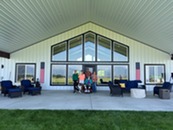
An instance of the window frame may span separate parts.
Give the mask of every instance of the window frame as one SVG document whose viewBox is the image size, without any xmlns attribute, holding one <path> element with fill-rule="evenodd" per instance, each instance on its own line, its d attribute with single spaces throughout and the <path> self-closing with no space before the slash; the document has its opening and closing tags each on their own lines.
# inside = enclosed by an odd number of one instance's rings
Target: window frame
<svg viewBox="0 0 173 130">
<path fill-rule="evenodd" d="M 112 68 L 113 68 L 113 72 L 112 70 L 113 74 L 113 80 L 115 80 L 115 68 L 113 67 L 118 66 L 127 66 L 127 73 L 128 71 L 127 77 L 128 75 L 127 79 L 123 79 L 122 77 L 123 80 L 129 80 L 130 79 L 130 75 L 129 71 L 130 73 L 129 68 L 129 64 L 114 64 Z M 120 76 L 118 80 L 121 78 L 121 77 Z"/>
<path fill-rule="evenodd" d="M 69 72 L 70 70 L 69 70 L 70 66 L 75 66 L 75 67 L 74 67 L 75 69 L 72 70 L 74 72 L 74 70 L 77 70 L 77 73 L 80 74 L 81 71 L 82 70 L 82 67 L 83 65 L 82 64 L 81 65 L 76 65 L 76 64 L 69 64 L 67 65 L 67 70 L 66 71 L 67 71 L 67 77 L 66 78 L 67 78 L 67 83 L 68 85 L 73 85 L 73 81 L 72 81 L 72 84 L 69 83 L 69 80 L 71 78 L 71 80 L 72 80 L 72 76 L 73 74 L 72 74 L 71 77 L 69 76 L 70 73 Z M 80 67 L 75 68 L 76 66 L 80 66 Z M 81 68 L 80 68 L 81 67 Z M 79 68 L 80 68 L 80 69 Z M 69 77 L 70 77 L 70 78 Z"/>
<path fill-rule="evenodd" d="M 36 63 L 16 63 L 15 68 L 15 82 L 21 82 L 16 78 L 18 78 L 17 73 L 18 75 L 18 69 L 19 71 L 18 66 L 18 65 L 22 65 L 25 66 L 25 70 L 26 68 L 26 66 L 29 65 L 33 65 L 34 67 L 34 74 L 33 79 L 35 82 L 36 78 Z M 26 77 L 22 78 L 25 79 L 26 79 Z M 25 73 L 24 75 L 26 75 Z"/>
<path fill-rule="evenodd" d="M 113 58 L 113 62 L 122 62 L 126 63 L 129 62 L 129 46 L 126 45 L 122 43 L 115 41 L 113 41 L 112 49 L 113 53 L 112 51 L 113 55 L 112 53 Z M 114 46 L 117 44 L 126 48 L 127 54 L 126 52 L 127 56 L 127 60 L 115 60 L 114 51 Z"/>
<path fill-rule="evenodd" d="M 128 64 L 128 78 L 130 78 L 129 75 L 129 55 L 130 49 L 129 51 L 129 46 L 124 43 L 121 43 L 105 36 L 96 33 L 91 31 L 87 31 L 87 32 L 81 34 L 60 42 L 51 46 L 51 53 L 50 74 L 50 85 L 52 86 L 56 86 L 69 85 L 68 82 L 68 67 L 69 65 L 73 65 L 77 64 L 78 65 L 82 65 L 82 66 L 86 64 L 93 65 L 97 65 L 95 66 L 102 65 L 111 65 L 111 71 L 112 69 L 111 76 L 111 77 L 112 82 L 114 77 L 113 70 L 113 65 L 117 65 L 121 64 L 124 65 Z M 82 60 L 79 61 L 69 60 L 69 49 L 70 45 L 69 44 L 71 40 L 73 40 L 79 37 L 81 37 L 81 44 L 79 45 L 82 45 L 81 52 L 82 50 Z M 52 84 L 52 65 L 55 65 L 53 64 L 61 65 L 65 65 L 66 67 L 66 81 L 65 79 L 66 84 Z M 94 36 L 95 48 L 95 60 L 91 61 L 86 61 L 85 58 L 85 38 L 86 38 L 87 34 L 91 34 Z M 64 60 L 62 61 L 52 60 L 53 48 L 57 45 L 61 43 L 63 43 L 67 44 L 66 47 L 66 58 L 65 62 Z M 114 61 L 114 52 L 113 54 L 114 49 L 114 45 L 115 43 L 127 48 L 127 60 L 123 61 L 124 60 L 118 61 Z M 105 60 L 98 61 L 98 52 L 99 42 L 99 38 L 103 38 L 103 40 L 101 40 L 101 46 L 103 42 L 103 49 L 106 48 L 110 50 L 109 52 L 110 56 L 108 61 L 107 58 L 101 58 Z M 106 45 L 109 41 L 109 49 L 107 45 Z M 105 43 L 104 41 L 105 39 Z"/>
<path fill-rule="evenodd" d="M 51 64 L 50 69 L 50 85 L 52 86 L 56 86 L 67 85 L 67 75 L 68 77 L 67 73 L 68 69 L 66 64 Z M 63 85 L 63 83 L 61 84 L 53 84 L 52 79 L 52 71 L 53 67 L 52 66 L 54 65 L 58 66 L 62 65 L 60 66 L 65 66 L 65 81 Z"/>
<path fill-rule="evenodd" d="M 96 49 L 96 53 L 97 51 L 96 56 L 96 61 L 98 62 L 113 62 L 112 57 L 113 57 L 112 53 L 113 49 L 112 43 L 114 42 L 112 40 L 103 36 L 99 35 L 97 35 L 96 40 L 97 38 L 96 43 L 96 47 L 97 45 Z M 101 38 L 110 42 L 110 47 L 109 45 L 110 49 L 109 47 L 110 53 L 110 60 L 99 60 L 101 61 L 97 60 L 99 59 L 99 52 L 100 54 L 99 45 L 99 38 Z"/>
<path fill-rule="evenodd" d="M 83 39 L 83 61 L 86 62 L 96 62 L 97 54 L 97 35 L 95 33 L 91 32 L 88 32 L 84 34 L 83 37 L 84 41 Z M 86 36 L 90 34 L 94 36 L 94 50 L 95 48 L 94 55 L 95 56 L 94 60 L 86 60 L 85 53 L 86 55 L 86 50 L 85 46 L 86 42 Z"/>
<path fill-rule="evenodd" d="M 67 61 L 67 53 L 68 49 L 67 51 L 68 48 L 67 44 L 68 46 L 67 41 L 62 41 L 64 42 L 61 42 L 52 46 L 51 47 L 51 62 L 63 62 Z M 53 52 L 54 50 L 53 49 L 57 46 L 62 45 L 60 44 L 65 44 L 66 49 L 65 47 L 66 50 L 65 55 L 66 53 L 66 58 L 63 60 L 57 60 L 55 59 L 54 61 L 53 56 Z"/>
<path fill-rule="evenodd" d="M 83 41 L 84 36 L 83 35 L 79 35 L 75 37 L 68 40 L 67 41 L 68 46 L 67 47 L 67 55 L 68 59 L 65 61 L 72 62 L 82 62 L 83 60 L 84 55 L 83 57 L 84 46 L 83 48 L 84 44 L 84 39 Z M 70 42 L 78 38 L 81 38 L 81 45 L 80 43 L 81 47 L 81 52 L 82 50 L 81 55 L 81 57 L 82 59 L 78 61 L 79 60 L 70 60 L 70 47 L 71 43 Z"/>
<path fill-rule="evenodd" d="M 103 84 L 100 83 L 100 79 L 102 79 L 107 82 L 111 80 L 112 80 L 113 77 L 111 76 L 113 76 L 111 71 L 112 69 L 112 65 L 110 64 L 99 64 L 95 65 L 97 66 L 97 71 L 96 71 L 99 81 L 98 79 L 97 85 L 101 86 Z M 104 66 L 110 67 L 110 76 L 109 74 L 110 78 L 109 76 L 110 80 L 106 80 L 104 79 L 108 77 L 102 76 L 100 76 L 99 72 L 99 70 L 100 72 L 99 67 L 103 67 L 106 68 Z"/>
<path fill-rule="evenodd" d="M 146 85 L 150 85 L 163 84 L 164 82 L 165 80 L 166 82 L 166 71 L 165 64 L 144 64 L 144 82 Z M 148 78 L 146 78 L 151 76 L 147 74 L 150 74 L 150 70 L 149 68 L 147 72 L 146 68 L 147 70 L 147 67 L 154 67 L 156 70 L 158 67 L 163 67 L 163 71 L 165 72 L 161 73 L 161 77 L 163 77 L 163 78 L 159 80 L 161 81 L 162 79 L 162 82 L 156 82 L 158 81 L 154 82 L 147 82 L 148 80 Z M 155 77 L 154 79 L 156 80 Z M 157 68 L 155 68 L 156 66 Z M 154 73 L 155 75 L 155 72 Z"/>
</svg>

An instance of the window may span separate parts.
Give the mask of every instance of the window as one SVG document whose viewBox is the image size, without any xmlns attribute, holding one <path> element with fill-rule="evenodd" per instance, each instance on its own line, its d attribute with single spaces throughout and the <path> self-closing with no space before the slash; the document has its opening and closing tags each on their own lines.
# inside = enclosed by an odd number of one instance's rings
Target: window
<svg viewBox="0 0 173 130">
<path fill-rule="evenodd" d="M 66 65 L 52 65 L 51 68 L 51 85 L 65 85 L 66 83 Z"/>
<path fill-rule="evenodd" d="M 72 61 L 82 61 L 82 36 L 78 36 L 80 37 L 77 37 L 69 41 L 69 46 L 68 51 L 69 53 L 68 52 L 69 56 L 69 59 L 67 60 Z"/>
<path fill-rule="evenodd" d="M 74 72 L 74 70 L 77 70 L 78 75 L 80 73 L 82 69 L 82 65 L 68 65 L 68 85 L 72 85 L 73 84 L 72 77 L 72 76 Z"/>
<path fill-rule="evenodd" d="M 114 61 L 128 61 L 128 47 L 119 43 L 115 42 L 113 44 L 113 53 Z"/>
<path fill-rule="evenodd" d="M 162 84 L 165 80 L 165 65 L 163 64 L 146 64 L 144 65 L 145 67 L 145 84 Z"/>
<path fill-rule="evenodd" d="M 97 49 L 98 47 L 97 56 L 97 61 L 111 61 L 111 55 L 112 57 L 111 52 L 111 41 L 107 39 L 100 36 L 98 36 L 98 40 Z"/>
<path fill-rule="evenodd" d="M 114 71 L 113 76 L 114 74 L 114 79 L 120 80 L 118 79 L 128 80 L 129 78 L 129 71 L 128 67 L 130 66 L 127 65 L 113 65 Z"/>
<path fill-rule="evenodd" d="M 66 61 L 66 57 L 67 47 L 67 42 L 63 42 L 63 43 L 58 44 L 52 47 L 52 61 Z"/>
<path fill-rule="evenodd" d="M 113 61 L 120 62 L 128 62 L 129 60 L 129 47 L 121 43 L 114 41 L 102 36 L 96 34 L 92 32 L 88 32 L 86 33 L 76 37 L 57 44 L 52 46 L 51 51 L 51 56 L 52 62 L 66 61 L 69 62 L 79 61 L 80 62 L 91 61 L 108 62 L 106 61 L 115 62 Z"/>
<path fill-rule="evenodd" d="M 111 81 L 112 77 L 110 76 L 112 75 L 111 72 L 112 68 L 111 70 L 111 65 L 98 65 L 97 68 L 97 75 L 99 79 L 103 79 L 103 81 L 107 81 L 105 82 Z"/>
<path fill-rule="evenodd" d="M 34 63 L 17 63 L 16 66 L 16 70 L 15 81 L 18 82 L 19 82 L 24 79 L 29 79 L 30 80 L 34 79 L 35 81 L 36 75 L 36 64 Z"/>
<path fill-rule="evenodd" d="M 73 85 L 72 76 L 72 75 L 74 71 L 75 70 L 79 71 L 83 69 L 85 70 L 88 66 L 92 68 L 94 65 L 94 69 L 98 74 L 99 78 L 101 78 L 105 81 L 111 81 L 114 79 L 122 78 L 125 79 L 129 79 L 129 65 L 124 63 L 128 63 L 129 59 L 129 47 L 126 45 L 110 39 L 90 31 L 83 34 L 81 34 L 72 38 L 56 44 L 52 46 L 51 47 L 51 59 L 52 65 L 51 63 L 50 85 L 60 85 L 58 86 L 67 85 Z"/>
<path fill-rule="evenodd" d="M 96 39 L 94 34 L 90 33 L 88 33 L 87 35 L 86 33 L 84 40 L 85 40 L 84 43 L 84 61 L 95 61 L 95 55 L 96 51 L 95 48 L 96 48 L 95 45 L 96 47 L 95 43 L 95 39 Z"/>
</svg>

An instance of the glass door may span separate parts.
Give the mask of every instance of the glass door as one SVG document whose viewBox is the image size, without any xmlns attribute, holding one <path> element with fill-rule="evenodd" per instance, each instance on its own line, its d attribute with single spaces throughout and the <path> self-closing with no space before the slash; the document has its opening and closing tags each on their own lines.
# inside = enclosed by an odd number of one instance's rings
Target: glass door
<svg viewBox="0 0 173 130">
<path fill-rule="evenodd" d="M 88 69 L 92 74 L 95 70 L 96 73 L 96 65 L 83 65 L 83 70 L 85 73 Z"/>
</svg>

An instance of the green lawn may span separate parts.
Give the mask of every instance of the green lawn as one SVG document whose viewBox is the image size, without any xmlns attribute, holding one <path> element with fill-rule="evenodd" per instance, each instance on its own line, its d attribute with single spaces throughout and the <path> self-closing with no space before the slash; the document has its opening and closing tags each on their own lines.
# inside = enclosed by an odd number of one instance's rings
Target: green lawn
<svg viewBox="0 0 173 130">
<path fill-rule="evenodd" d="M 124 111 L 91 111 L 83 110 L 85 111 L 79 110 L 71 110 L 67 111 L 63 110 L 0 110 L 0 130 L 172 130 L 173 128 L 173 112 L 146 112 Z"/>
</svg>

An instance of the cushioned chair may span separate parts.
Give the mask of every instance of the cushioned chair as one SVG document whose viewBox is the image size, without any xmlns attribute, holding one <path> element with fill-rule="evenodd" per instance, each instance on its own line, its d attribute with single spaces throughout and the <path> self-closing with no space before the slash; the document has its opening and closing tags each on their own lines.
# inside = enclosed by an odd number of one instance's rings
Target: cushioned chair
<svg viewBox="0 0 173 130">
<path fill-rule="evenodd" d="M 29 94 L 33 95 L 40 94 L 41 94 L 41 87 L 34 87 L 34 85 L 32 85 L 30 80 L 26 79 L 21 81 L 21 86 L 23 90 L 24 95 L 27 91 L 28 93 Z"/>
<path fill-rule="evenodd" d="M 5 81 L 1 81 L 1 93 L 4 94 L 5 97 L 7 93 L 9 97 L 16 97 L 20 96 L 21 98 L 22 94 L 22 89 L 17 87 L 14 85 L 13 85 L 11 80 L 3 80 Z"/>
<path fill-rule="evenodd" d="M 110 80 L 108 83 L 109 89 L 110 87 L 110 92 L 111 96 L 115 95 L 119 95 L 123 96 L 123 92 L 120 86 L 117 84 L 114 85 Z"/>
<path fill-rule="evenodd" d="M 156 95 L 154 94 L 159 95 L 159 90 L 162 89 L 168 89 L 171 93 L 172 86 L 170 82 L 164 82 L 162 86 L 158 86 L 158 85 L 154 87 L 153 91 L 153 95 Z"/>
</svg>

